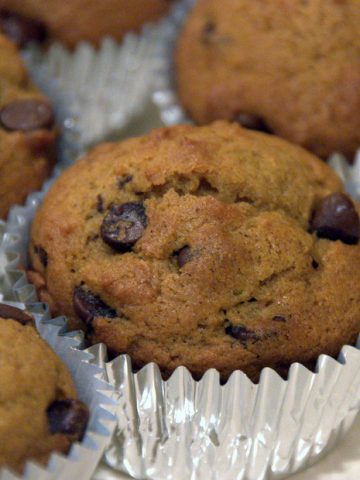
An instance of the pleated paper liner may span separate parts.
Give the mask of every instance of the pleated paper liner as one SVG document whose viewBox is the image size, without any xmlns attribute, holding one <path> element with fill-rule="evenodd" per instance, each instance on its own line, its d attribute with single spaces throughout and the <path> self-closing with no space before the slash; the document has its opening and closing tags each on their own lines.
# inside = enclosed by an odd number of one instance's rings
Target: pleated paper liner
<svg viewBox="0 0 360 480">
<path fill-rule="evenodd" d="M 283 478 L 312 464 L 328 452 L 349 429 L 360 409 L 360 336 L 356 346 L 344 345 L 337 360 L 325 355 L 320 356 L 314 373 L 296 362 L 291 366 L 287 382 L 268 367 L 263 370 L 258 384 L 254 384 L 240 371 L 235 371 L 225 385 L 221 386 L 218 371 L 208 370 L 200 381 L 195 381 L 185 367 L 179 367 L 167 381 L 163 380 L 156 365 L 150 364 L 134 374 L 129 356 L 122 355 L 110 362 L 106 362 L 106 349 L 99 345 L 96 361 L 106 372 L 105 377 L 119 394 L 119 402 L 115 409 L 117 416 L 117 426 L 111 442 L 105 453 L 104 462 L 115 470 L 125 472 L 138 479 L 197 480 L 258 480 Z M 31 222 L 44 193 L 30 195 L 25 207 L 13 207 L 7 224 L 3 247 L 9 263 L 4 284 L 5 291 L 15 291 L 19 300 L 36 298 L 34 287 L 26 282 L 25 275 L 15 268 L 19 261 L 26 266 L 29 229 Z M 359 200 L 360 194 L 360 155 L 351 168 L 341 156 L 334 156 L 330 162 L 346 182 L 347 187 Z"/>
<path fill-rule="evenodd" d="M 152 97 L 153 102 L 157 106 L 160 117 L 164 125 L 169 126 L 186 123 L 193 123 L 188 117 L 181 104 L 178 97 L 176 87 L 176 75 L 174 61 L 174 51 L 178 35 L 189 11 L 195 3 L 195 0 L 184 0 L 175 7 L 167 18 L 162 23 L 159 32 L 160 40 L 156 45 L 154 60 L 155 76 Z"/>
<path fill-rule="evenodd" d="M 109 38 L 105 38 L 98 49 L 85 42 L 81 43 L 71 52 L 59 43 L 54 43 L 46 51 L 32 44 L 23 54 L 31 75 L 36 83 L 49 97 L 53 103 L 59 120 L 62 132 L 60 157 L 73 161 L 89 147 L 105 139 L 118 135 L 128 127 L 134 119 L 144 111 L 150 98 L 153 76 L 153 66 L 152 59 L 157 41 L 157 27 L 153 25 L 145 25 L 140 34 L 129 32 L 120 44 Z"/>
<path fill-rule="evenodd" d="M 7 287 L 14 286 L 13 292 L 8 288 L 5 302 L 18 308 L 25 309 L 34 317 L 38 331 L 67 366 L 73 378 L 80 399 L 86 403 L 90 411 L 90 420 L 83 440 L 73 444 L 67 456 L 57 453 L 52 454 L 47 466 L 41 466 L 31 462 L 26 465 L 24 473 L 22 477 L 5 469 L 0 470 L 0 480 L 16 480 L 20 478 L 28 480 L 68 480 L 72 479 L 83 480 L 90 479 L 106 448 L 109 444 L 116 424 L 116 419 L 114 412 L 118 396 L 113 387 L 105 379 L 104 369 L 98 359 L 103 359 L 104 355 L 101 351 L 101 346 L 92 347 L 86 350 L 81 350 L 83 343 L 83 335 L 78 332 L 67 333 L 66 318 L 60 317 L 51 320 L 47 304 L 33 302 L 35 298 L 23 272 L 16 269 L 19 261 L 16 246 L 13 253 L 8 256 L 3 245 L 19 245 L 16 240 L 16 235 L 5 233 L 5 224 L 0 222 L 0 255 L 2 284 L 7 283 Z M 22 297 L 24 303 L 11 301 Z"/>
</svg>

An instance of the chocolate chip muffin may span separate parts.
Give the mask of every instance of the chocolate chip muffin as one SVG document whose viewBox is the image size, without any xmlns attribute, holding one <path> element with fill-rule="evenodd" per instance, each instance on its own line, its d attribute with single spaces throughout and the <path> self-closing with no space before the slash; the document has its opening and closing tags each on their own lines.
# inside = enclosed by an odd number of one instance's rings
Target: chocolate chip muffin
<svg viewBox="0 0 360 480">
<path fill-rule="evenodd" d="M 76 392 L 71 378 L 65 366 L 35 330 L 32 317 L 21 310 L 5 304 L 0 304 L 0 378 L 1 382 L 0 399 L 0 468 L 5 466 L 20 472 L 28 460 L 34 460 L 41 463 L 46 463 L 51 452 L 56 451 L 66 453 L 73 442 L 80 439 L 84 433 L 89 417 L 88 408 L 76 398 Z"/>
<path fill-rule="evenodd" d="M 311 0 L 268 0 L 264 1 L 242 0 L 199 0 L 187 20 L 179 39 L 176 52 L 177 79 L 179 96 L 189 115 L 199 124 L 205 124 L 217 119 L 237 120 L 244 127 L 271 132 L 303 146 L 324 158 L 334 151 L 343 152 L 350 159 L 360 144 L 360 90 L 358 86 L 360 79 L 360 3 L 356 0 Z"/>
<path fill-rule="evenodd" d="M 132 30 L 137 30 L 146 22 L 151 22 L 156 20 L 168 10 L 171 0 L 74 0 L 70 1 L 58 0 L 0 0 L 0 28 L 21 46 L 30 41 L 43 42 L 48 36 L 61 42 L 70 47 L 74 47 L 78 42 L 83 40 L 98 45 L 104 36 L 110 36 L 120 41 L 126 32 Z"/>
<path fill-rule="evenodd" d="M 11 205 L 18 203 L 22 203 L 30 192 L 39 188 L 50 173 L 54 159 L 54 146 L 56 137 L 53 111 L 47 99 L 32 85 L 26 72 L 20 56 L 15 46 L 8 40 L 0 34 L 0 179 L 0 218 L 5 218 Z"/>
<path fill-rule="evenodd" d="M 129 353 L 137 368 L 154 360 L 166 376 L 180 365 L 185 365 L 198 378 L 209 368 L 217 368 L 225 380 L 234 369 L 241 369 L 255 380 L 265 365 L 283 373 L 295 361 L 311 366 L 322 352 L 336 356 L 343 344 L 354 342 L 360 329 L 360 258 L 358 206 L 343 192 L 343 186 L 334 172 L 315 156 L 276 137 L 240 128 L 237 124 L 218 122 L 206 127 L 181 126 L 157 130 L 144 137 L 100 146 L 65 172 L 56 182 L 48 194 L 33 223 L 30 252 L 33 270 L 29 277 L 40 287 L 41 298 L 50 302 L 56 311 L 67 315 L 75 328 L 81 322 L 92 342 L 105 342 L 112 354 Z"/>
</svg>

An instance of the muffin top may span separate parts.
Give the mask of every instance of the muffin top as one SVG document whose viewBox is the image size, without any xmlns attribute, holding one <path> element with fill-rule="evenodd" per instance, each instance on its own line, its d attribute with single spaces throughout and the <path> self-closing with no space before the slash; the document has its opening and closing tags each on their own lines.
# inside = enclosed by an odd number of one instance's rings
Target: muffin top
<svg viewBox="0 0 360 480">
<path fill-rule="evenodd" d="M 69 1 L 59 0 L 0 0 L 0 29 L 8 35 L 20 46 L 32 41 L 40 42 L 45 41 L 48 36 L 65 44 L 70 47 L 74 47 L 79 41 L 88 41 L 98 46 L 103 37 L 110 36 L 119 41 L 129 30 L 138 30 L 146 22 L 152 22 L 168 11 L 171 0 L 73 0 Z"/>
<path fill-rule="evenodd" d="M 0 377 L 1 381 L 0 400 L 0 467 L 5 466 L 20 471 L 27 460 L 34 460 L 45 463 L 51 451 L 55 450 L 66 453 L 73 441 L 77 440 L 83 435 L 88 418 L 87 408 L 78 400 L 72 380 L 65 366 L 47 344 L 40 337 L 35 330 L 32 317 L 21 310 L 4 304 L 0 304 Z"/>
<path fill-rule="evenodd" d="M 36 130 L 48 129 L 52 127 L 54 119 L 52 110 L 46 97 L 37 89 L 32 84 L 27 73 L 20 55 L 15 45 L 3 35 L 0 34 L 0 131 L 2 135 L 8 134 L 9 135 L 14 132 L 32 132 Z"/>
<path fill-rule="evenodd" d="M 360 77 L 360 3 L 356 0 L 311 0 L 268 0 L 264 1 L 242 0 L 199 0 L 187 19 L 177 46 L 176 56 L 178 89 L 181 101 L 192 118 L 200 124 L 208 123 L 216 119 L 236 120 L 245 127 L 270 131 L 304 147 L 323 157 L 337 150 L 351 158 L 360 143 L 360 91 L 357 87 Z"/>
<path fill-rule="evenodd" d="M 38 189 L 49 173 L 53 162 L 53 152 L 56 136 L 53 111 L 47 99 L 32 85 L 16 47 L 7 38 L 0 34 L 0 185 L 0 218 L 4 218 L 12 204 L 21 203 L 29 192 Z"/>
<path fill-rule="evenodd" d="M 295 360 L 309 365 L 320 353 L 337 354 L 342 344 L 354 339 L 359 330 L 360 272 L 359 220 L 356 208 L 346 195 L 336 174 L 320 160 L 300 148 L 275 137 L 240 128 L 237 124 L 218 122 L 205 127 L 179 126 L 157 130 L 143 137 L 100 146 L 65 172 L 51 188 L 34 220 L 30 252 L 33 270 L 32 276 L 56 311 L 67 314 L 75 328 L 81 320 L 92 341 L 104 341 L 113 354 L 128 352 L 137 367 L 155 360 L 165 374 L 184 364 L 198 377 L 209 367 L 217 368 L 225 378 L 238 367 L 255 379 L 264 365 L 279 369 Z"/>
</svg>

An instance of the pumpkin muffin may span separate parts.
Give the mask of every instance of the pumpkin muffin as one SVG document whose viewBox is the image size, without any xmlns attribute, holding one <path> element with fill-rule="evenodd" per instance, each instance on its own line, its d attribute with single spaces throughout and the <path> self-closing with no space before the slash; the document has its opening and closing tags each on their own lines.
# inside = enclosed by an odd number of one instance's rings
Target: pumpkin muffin
<svg viewBox="0 0 360 480">
<path fill-rule="evenodd" d="M 180 99 L 188 114 L 199 124 L 205 124 L 218 119 L 237 120 L 242 126 L 271 132 L 303 146 L 323 158 L 335 151 L 343 153 L 351 159 L 360 144 L 360 60 L 360 3 L 356 0 L 255 0 L 199 0 L 187 19 L 179 39 L 176 51 L 177 82 Z"/>
<path fill-rule="evenodd" d="M 0 399 L 0 468 L 4 466 L 21 472 L 27 460 L 33 460 L 45 464 L 53 451 L 66 453 L 73 442 L 80 439 L 84 433 L 89 417 L 88 409 L 83 403 L 76 399 L 77 395 L 70 375 L 65 366 L 47 344 L 36 332 L 32 317 L 23 311 L 8 305 L 0 304 L 0 378 L 1 382 Z"/>
<path fill-rule="evenodd" d="M 49 175 L 54 162 L 54 148 L 56 137 L 54 126 L 54 114 L 49 102 L 32 84 L 29 78 L 17 49 L 10 41 L 0 34 L 0 179 L 0 218 L 5 218 L 9 209 L 13 204 L 22 203 L 30 192 L 39 189 L 44 181 Z"/>
<path fill-rule="evenodd" d="M 28 276 L 39 288 L 40 298 L 50 303 L 55 313 L 67 314 L 73 328 L 82 325 L 92 342 L 105 342 L 112 354 L 128 353 L 138 368 L 154 360 L 166 376 L 180 365 L 186 365 L 197 379 L 209 368 L 217 368 L 224 380 L 236 369 L 241 369 L 255 381 L 265 365 L 284 373 L 293 361 L 312 366 L 320 353 L 336 356 L 344 344 L 354 342 L 360 329 L 360 258 L 358 206 L 344 193 L 340 180 L 330 168 L 313 155 L 276 137 L 241 128 L 236 124 L 218 122 L 205 127 L 181 126 L 156 130 L 143 137 L 100 146 L 70 168 L 57 180 L 47 195 L 33 222 L 30 252 L 33 271 Z"/>
<path fill-rule="evenodd" d="M 39 0 L 0 0 L 0 28 L 21 46 L 30 41 L 42 42 L 48 37 L 59 41 L 70 47 L 74 47 L 79 41 L 88 41 L 98 46 L 103 36 L 110 36 L 119 41 L 129 30 L 137 30 L 146 22 L 151 22 L 157 20 L 169 10 L 170 0 Z"/>
</svg>

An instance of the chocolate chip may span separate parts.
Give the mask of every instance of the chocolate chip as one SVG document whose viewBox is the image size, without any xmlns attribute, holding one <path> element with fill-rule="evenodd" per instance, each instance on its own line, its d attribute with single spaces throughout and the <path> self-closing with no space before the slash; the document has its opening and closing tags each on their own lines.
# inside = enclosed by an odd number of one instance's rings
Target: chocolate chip
<svg viewBox="0 0 360 480">
<path fill-rule="evenodd" d="M 4 304 L 0 303 L 0 318 L 7 319 L 11 319 L 16 321 L 22 324 L 23 325 L 33 324 L 33 320 L 31 316 L 25 313 L 24 311 L 14 307 Z"/>
<path fill-rule="evenodd" d="M 208 43 L 212 38 L 216 31 L 216 26 L 214 22 L 209 20 L 209 21 L 206 22 L 201 32 L 201 41 L 204 43 Z"/>
<path fill-rule="evenodd" d="M 46 268 L 48 264 L 48 255 L 45 249 L 40 246 L 35 246 L 34 249 L 35 255 L 36 253 L 39 257 L 41 264 Z"/>
<path fill-rule="evenodd" d="M 286 317 L 282 315 L 275 315 L 272 319 L 273 321 L 280 322 L 286 322 Z"/>
<path fill-rule="evenodd" d="M 117 316 L 116 311 L 107 305 L 99 296 L 95 295 L 88 289 L 82 286 L 79 286 L 75 288 L 73 296 L 73 306 L 76 314 L 87 326 L 91 326 L 92 320 L 97 317 L 105 317 L 114 318 Z"/>
<path fill-rule="evenodd" d="M 118 187 L 121 189 L 128 183 L 132 181 L 133 177 L 132 175 L 128 175 L 124 177 L 121 177 L 118 181 Z"/>
<path fill-rule="evenodd" d="M 96 208 L 99 213 L 103 213 L 104 211 L 104 202 L 103 198 L 101 194 L 99 194 L 98 196 L 97 194 L 97 199 Z"/>
<path fill-rule="evenodd" d="M 0 28 L 6 36 L 7 35 L 18 47 L 22 47 L 31 41 L 43 43 L 46 39 L 46 31 L 44 25 L 37 21 L 24 16 L 6 11 L 0 11 Z"/>
<path fill-rule="evenodd" d="M 0 111 L 0 123 L 2 127 L 10 131 L 16 131 L 18 130 L 27 132 L 40 129 L 50 129 L 54 123 L 54 116 L 52 108 L 48 102 L 41 100 L 32 100 L 27 99 L 23 100 L 16 100 L 4 106 Z"/>
<path fill-rule="evenodd" d="M 358 214 L 353 203 L 349 197 L 342 193 L 333 193 L 322 199 L 320 203 L 316 207 L 312 215 L 310 222 L 310 230 L 316 233 L 318 237 L 325 238 L 331 240 L 340 240 L 348 244 L 357 244 L 360 234 L 360 223 Z"/>
<path fill-rule="evenodd" d="M 86 405 L 79 400 L 73 399 L 65 399 L 67 400 L 55 401 L 48 407 L 47 414 L 51 434 L 61 434 L 68 435 L 80 440 L 84 435 L 89 418 L 89 411 Z"/>
<path fill-rule="evenodd" d="M 117 251 L 122 252 L 130 251 L 134 245 L 142 236 L 147 224 L 147 219 L 145 209 L 141 202 L 131 202 L 119 205 L 113 205 L 103 220 L 101 227 L 101 234 L 103 241 Z"/>
<path fill-rule="evenodd" d="M 187 246 L 185 246 L 176 252 L 177 260 L 179 268 L 181 268 L 192 259 L 192 254 L 191 247 Z"/>
<path fill-rule="evenodd" d="M 270 131 L 264 120 L 259 116 L 253 114 L 243 113 L 239 113 L 234 117 L 233 121 L 234 121 L 238 123 L 243 127 L 249 129 L 256 130 L 269 133 Z"/>
<path fill-rule="evenodd" d="M 313 269 L 316 269 L 314 270 L 318 269 L 319 265 L 319 263 L 314 259 L 312 259 L 312 264 L 311 264 Z"/>
<path fill-rule="evenodd" d="M 259 340 L 259 337 L 257 333 L 248 329 L 244 326 L 240 325 L 234 325 L 228 324 L 225 328 L 225 333 L 242 342 L 245 342 Z"/>
</svg>

